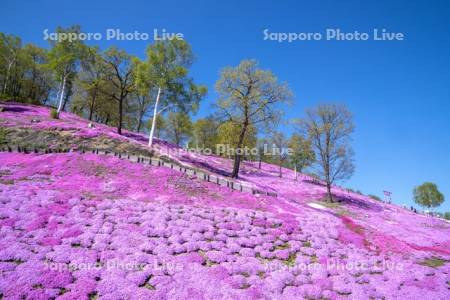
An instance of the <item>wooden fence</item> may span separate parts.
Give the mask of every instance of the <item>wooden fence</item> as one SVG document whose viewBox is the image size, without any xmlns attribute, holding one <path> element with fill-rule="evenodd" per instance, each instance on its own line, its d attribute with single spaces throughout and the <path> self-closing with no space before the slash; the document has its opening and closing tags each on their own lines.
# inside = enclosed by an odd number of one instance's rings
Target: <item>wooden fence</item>
<svg viewBox="0 0 450 300">
<path fill-rule="evenodd" d="M 75 152 L 82 153 L 90 153 L 100 155 L 112 156 L 128 160 L 132 162 L 147 165 L 170 168 L 180 172 L 182 172 L 190 176 L 194 176 L 198 179 L 214 183 L 218 185 L 226 187 L 236 191 L 250 193 L 255 195 L 259 194 L 273 197 L 277 197 L 277 193 L 268 191 L 259 190 L 235 181 L 230 180 L 226 178 L 204 172 L 204 171 L 184 166 L 165 160 L 155 157 L 137 155 L 126 153 L 121 153 L 96 149 L 74 149 L 66 148 L 56 149 L 48 148 L 44 149 L 40 148 L 28 149 L 24 147 L 6 145 L 8 146 L 0 146 L 0 152 L 38 153 L 42 154 Z"/>
</svg>

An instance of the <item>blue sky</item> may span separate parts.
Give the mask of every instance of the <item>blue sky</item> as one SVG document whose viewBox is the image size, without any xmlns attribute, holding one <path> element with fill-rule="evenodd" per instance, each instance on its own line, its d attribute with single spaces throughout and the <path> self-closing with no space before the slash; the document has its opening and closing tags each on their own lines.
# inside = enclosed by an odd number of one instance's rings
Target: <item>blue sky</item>
<svg viewBox="0 0 450 300">
<path fill-rule="evenodd" d="M 257 58 L 262 68 L 270 68 L 280 80 L 288 82 L 295 95 L 295 102 L 286 112 L 286 119 L 302 117 L 306 107 L 325 102 L 345 103 L 354 114 L 356 129 L 354 136 L 354 148 L 356 155 L 356 171 L 352 179 L 343 184 L 365 192 L 382 196 L 382 190 L 391 190 L 395 203 L 412 205 L 412 188 L 425 181 L 435 182 L 448 200 L 439 210 L 450 211 L 450 43 L 450 1 L 371 1 L 364 5 L 361 1 L 224 1 L 186 1 L 178 3 L 174 1 L 4 1 L 0 2 L 0 31 L 18 35 L 26 42 L 47 46 L 43 32 L 47 27 L 51 32 L 58 26 L 81 25 L 83 31 L 104 33 L 109 28 L 116 28 L 123 32 L 137 31 L 151 33 L 156 29 L 182 33 L 193 49 L 197 58 L 191 72 L 197 82 L 206 84 L 210 91 L 197 116 L 207 115 L 211 110 L 211 104 L 216 98 L 213 88 L 221 67 L 235 65 L 245 58 Z M 271 32 L 323 32 L 328 28 L 339 28 L 344 32 L 371 32 L 376 28 L 405 34 L 405 41 L 298 41 L 290 43 L 264 40 L 263 30 L 267 29 Z M 142 58 L 150 41 L 95 41 L 90 43 L 105 48 L 114 44 Z M 285 127 L 284 132 L 289 134 L 293 129 Z"/>
</svg>

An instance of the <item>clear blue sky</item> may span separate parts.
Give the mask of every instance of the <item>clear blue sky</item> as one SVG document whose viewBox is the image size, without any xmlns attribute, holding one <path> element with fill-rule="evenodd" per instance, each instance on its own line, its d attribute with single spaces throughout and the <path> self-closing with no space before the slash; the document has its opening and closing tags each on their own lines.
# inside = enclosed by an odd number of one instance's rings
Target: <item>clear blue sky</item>
<svg viewBox="0 0 450 300">
<path fill-rule="evenodd" d="M 136 31 L 152 33 L 154 29 L 181 32 L 192 46 L 197 58 L 192 71 L 196 80 L 207 85 L 210 91 L 199 112 L 200 116 L 208 114 L 216 97 L 213 87 L 221 67 L 238 64 L 243 58 L 256 58 L 262 67 L 271 69 L 280 80 L 287 81 L 295 94 L 295 104 L 287 111 L 286 118 L 302 117 L 305 108 L 323 102 L 344 102 L 354 114 L 356 127 L 354 142 L 357 169 L 352 179 L 344 184 L 363 191 L 381 196 L 384 189 L 392 191 L 394 203 L 412 205 L 412 188 L 425 181 L 436 182 L 448 200 L 439 210 L 450 212 L 450 1 L 364 1 L 314 1 L 186 1 L 178 3 L 174 1 L 0 1 L 0 31 L 21 36 L 24 41 L 46 46 L 47 42 L 43 40 L 43 30 L 47 28 L 52 31 L 58 26 L 81 25 L 83 31 L 105 33 L 106 28 L 117 28 L 124 32 Z M 371 32 L 375 28 L 405 33 L 405 41 L 300 41 L 289 43 L 263 40 L 263 31 L 266 27 L 271 32 L 322 32 L 328 28 L 339 28 L 343 31 Z M 148 41 L 93 41 L 103 48 L 115 45 L 143 58 Z"/>
</svg>

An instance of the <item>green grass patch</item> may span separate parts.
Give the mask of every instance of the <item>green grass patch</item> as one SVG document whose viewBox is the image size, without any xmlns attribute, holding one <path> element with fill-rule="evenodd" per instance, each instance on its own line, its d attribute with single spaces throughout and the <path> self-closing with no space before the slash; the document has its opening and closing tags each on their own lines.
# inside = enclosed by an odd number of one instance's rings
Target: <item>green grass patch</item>
<svg viewBox="0 0 450 300">
<path fill-rule="evenodd" d="M 281 250 L 288 249 L 290 246 L 288 242 L 285 242 L 284 244 L 277 246 L 274 247 L 275 250 Z"/>
<path fill-rule="evenodd" d="M 433 268 L 437 268 L 442 266 L 446 264 L 447 262 L 447 261 L 441 258 L 437 257 L 429 257 L 431 258 L 427 258 L 420 262 L 418 263 L 421 265 L 427 266 Z"/>
<path fill-rule="evenodd" d="M 291 254 L 290 254 L 288 259 L 283 262 L 286 266 L 293 267 L 295 265 L 296 261 L 297 254 L 295 253 Z"/>
<path fill-rule="evenodd" d="M 52 109 L 50 112 L 50 117 L 53 119 L 59 119 L 59 114 L 56 109 Z"/>
<path fill-rule="evenodd" d="M 312 245 L 310 241 L 306 241 L 302 243 L 302 246 L 305 247 L 310 248 Z"/>
</svg>

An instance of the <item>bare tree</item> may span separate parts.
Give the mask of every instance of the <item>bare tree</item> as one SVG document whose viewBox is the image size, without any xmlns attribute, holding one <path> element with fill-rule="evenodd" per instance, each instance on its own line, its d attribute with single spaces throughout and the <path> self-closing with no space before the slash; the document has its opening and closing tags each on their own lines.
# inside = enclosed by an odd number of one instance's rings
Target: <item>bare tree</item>
<svg viewBox="0 0 450 300">
<path fill-rule="evenodd" d="M 300 130 L 309 137 L 316 157 L 316 165 L 319 177 L 326 182 L 327 189 L 328 201 L 333 202 L 331 187 L 335 181 L 342 180 L 350 178 L 354 171 L 353 155 L 353 151 L 350 145 L 350 136 L 354 130 L 352 116 L 345 106 L 330 104 L 326 105 L 320 105 L 313 109 L 307 111 L 305 120 L 299 120 Z"/>
<path fill-rule="evenodd" d="M 118 134 L 122 134 L 123 112 L 125 103 L 128 96 L 133 90 L 134 86 L 134 65 L 132 61 L 132 57 L 122 50 L 112 47 L 105 52 L 104 57 L 104 61 L 109 67 L 106 77 L 107 80 L 112 83 L 114 87 L 113 91 L 102 91 L 118 102 L 119 106 L 118 113 L 119 120 L 118 121 Z"/>
<path fill-rule="evenodd" d="M 283 165 L 289 156 L 286 150 L 288 146 L 288 141 L 282 132 L 275 132 L 277 131 L 273 132 L 271 138 L 272 146 L 272 150 L 273 152 L 276 156 L 276 162 L 279 166 L 279 176 L 281 179 L 282 175 L 282 169 Z"/>
</svg>

